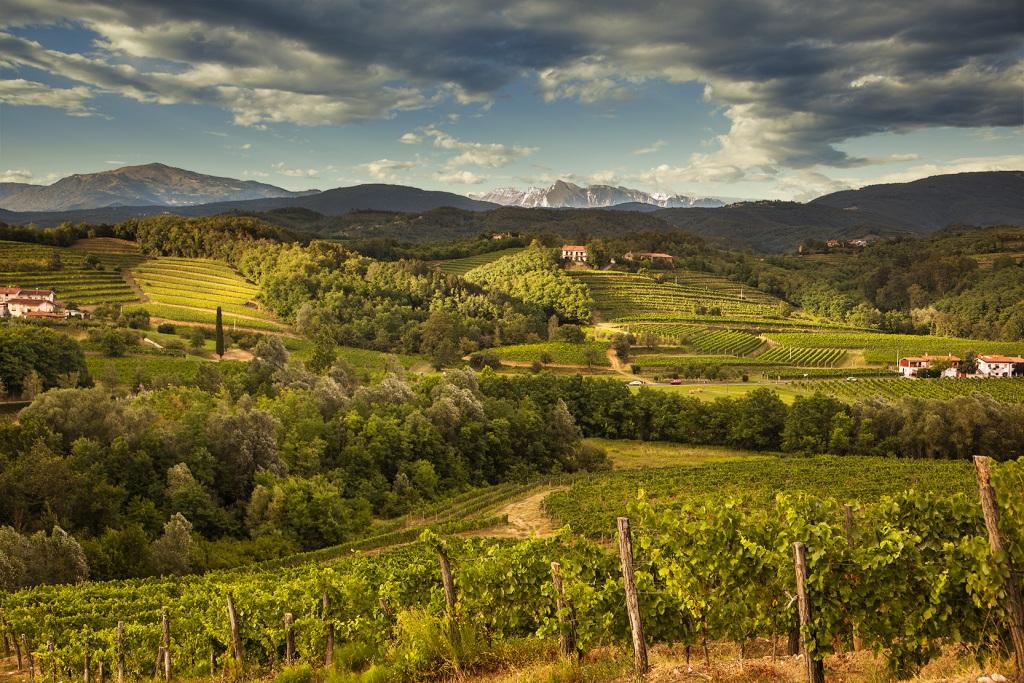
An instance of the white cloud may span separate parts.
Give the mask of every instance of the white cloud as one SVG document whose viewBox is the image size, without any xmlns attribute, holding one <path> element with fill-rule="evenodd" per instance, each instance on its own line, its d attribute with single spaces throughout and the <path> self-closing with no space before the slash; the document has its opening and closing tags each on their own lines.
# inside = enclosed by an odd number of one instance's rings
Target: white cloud
<svg viewBox="0 0 1024 683">
<path fill-rule="evenodd" d="M 656 152 L 664 148 L 668 144 L 666 140 L 659 139 L 652 143 L 651 145 L 633 150 L 632 155 L 644 155 Z"/>
<path fill-rule="evenodd" d="M 257 170 L 245 170 L 242 172 L 242 176 L 245 177 L 266 178 L 270 176 L 270 174 L 266 172 Z"/>
<path fill-rule="evenodd" d="M 283 162 L 278 162 L 271 165 L 277 174 L 290 177 L 316 178 L 319 177 L 319 170 L 312 168 L 305 169 L 289 167 Z"/>
<path fill-rule="evenodd" d="M 126 164 L 128 162 L 121 160 L 107 160 L 103 163 L 110 165 L 118 166 L 122 166 Z"/>
<path fill-rule="evenodd" d="M 33 177 L 33 173 L 27 169 L 8 169 L 0 174 L 0 182 L 28 183 L 32 181 Z"/>
<path fill-rule="evenodd" d="M 440 171 L 434 174 L 434 178 L 442 182 L 462 184 L 479 184 L 486 181 L 487 177 L 478 175 L 470 171 L 465 170 L 459 171 Z"/>
<path fill-rule="evenodd" d="M 497 168 L 507 166 L 517 159 L 529 156 L 535 153 L 539 148 L 497 143 L 486 143 L 463 141 L 433 126 L 427 126 L 422 129 L 422 134 L 432 139 L 434 147 L 460 153 L 446 161 L 447 168 L 457 168 L 469 165 L 492 168 Z"/>
<path fill-rule="evenodd" d="M 368 172 L 373 178 L 385 182 L 396 182 L 399 178 L 398 172 L 409 170 L 418 166 L 418 162 L 406 161 L 399 161 L 385 158 L 361 164 L 357 167 Z"/>
<path fill-rule="evenodd" d="M 422 143 L 422 136 L 416 133 L 412 132 L 405 132 L 399 139 L 400 143 L 411 145 L 416 145 Z"/>
<path fill-rule="evenodd" d="M 43 106 L 60 109 L 72 116 L 93 116 L 98 114 L 87 104 L 93 94 L 91 90 L 83 85 L 70 88 L 55 88 L 42 83 L 20 79 L 0 80 L 0 102 L 15 106 Z"/>
</svg>

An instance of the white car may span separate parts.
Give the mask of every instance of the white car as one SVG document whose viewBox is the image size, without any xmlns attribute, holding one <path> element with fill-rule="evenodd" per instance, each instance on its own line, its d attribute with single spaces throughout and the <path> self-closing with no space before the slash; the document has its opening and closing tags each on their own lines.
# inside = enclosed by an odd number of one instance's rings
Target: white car
<svg viewBox="0 0 1024 683">
<path fill-rule="evenodd" d="M 628 381 L 628 386 L 642 386 L 644 383 L 640 380 L 633 380 L 629 382 Z"/>
</svg>

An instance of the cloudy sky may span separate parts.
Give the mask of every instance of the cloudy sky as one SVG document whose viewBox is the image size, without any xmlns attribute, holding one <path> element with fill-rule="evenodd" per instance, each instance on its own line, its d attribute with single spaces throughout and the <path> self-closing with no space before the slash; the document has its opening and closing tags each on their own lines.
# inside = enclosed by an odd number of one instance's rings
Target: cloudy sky
<svg viewBox="0 0 1024 683">
<path fill-rule="evenodd" d="M 0 181 L 49 182 L 66 174 L 158 161 L 216 175 L 252 178 L 294 189 L 387 181 L 470 194 L 501 186 L 545 185 L 558 178 L 625 185 L 653 191 L 736 197 L 806 198 L 841 188 L 958 171 L 1024 168 L 1024 76 L 1020 5 L 1014 0 L 819 0 L 689 0 L 682 2 L 535 0 L 476 2 L 465 0 L 0 0 Z"/>
</svg>

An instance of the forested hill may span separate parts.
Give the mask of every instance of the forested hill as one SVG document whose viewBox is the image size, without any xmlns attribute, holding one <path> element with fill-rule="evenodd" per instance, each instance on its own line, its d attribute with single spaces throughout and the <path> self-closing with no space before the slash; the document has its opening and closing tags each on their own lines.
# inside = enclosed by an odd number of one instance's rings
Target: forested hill
<svg viewBox="0 0 1024 683">
<path fill-rule="evenodd" d="M 1024 220 L 1024 171 L 1002 171 L 952 174 L 935 176 L 907 183 L 871 185 L 860 189 L 833 193 L 813 200 L 808 207 L 834 207 L 852 214 L 859 214 L 870 218 L 881 217 L 915 231 L 928 232 L 958 224 L 971 225 L 1023 224 Z"/>
</svg>

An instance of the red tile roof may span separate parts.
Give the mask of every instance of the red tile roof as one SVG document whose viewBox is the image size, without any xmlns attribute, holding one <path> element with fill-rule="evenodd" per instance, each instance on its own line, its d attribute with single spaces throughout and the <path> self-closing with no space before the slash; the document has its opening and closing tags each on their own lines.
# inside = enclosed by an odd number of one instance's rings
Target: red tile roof
<svg viewBox="0 0 1024 683">
<path fill-rule="evenodd" d="M 24 289 L 19 290 L 19 294 L 24 295 L 52 295 L 54 292 L 51 290 L 40 290 Z"/>
<path fill-rule="evenodd" d="M 45 300 L 24 298 L 15 298 L 7 300 L 7 304 L 37 305 L 50 304 L 53 303 Z"/>
<path fill-rule="evenodd" d="M 586 247 L 579 245 L 563 245 L 562 248 L 563 251 L 586 251 Z"/>
<path fill-rule="evenodd" d="M 979 355 L 978 359 L 988 363 L 1024 363 L 1024 357 L 1019 357 L 1000 355 Z"/>
</svg>

